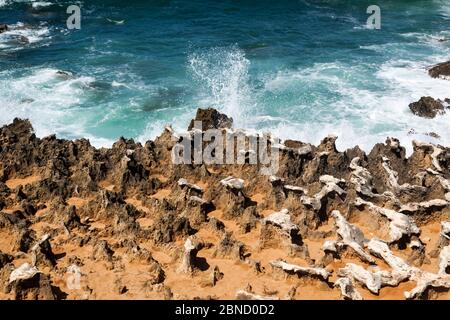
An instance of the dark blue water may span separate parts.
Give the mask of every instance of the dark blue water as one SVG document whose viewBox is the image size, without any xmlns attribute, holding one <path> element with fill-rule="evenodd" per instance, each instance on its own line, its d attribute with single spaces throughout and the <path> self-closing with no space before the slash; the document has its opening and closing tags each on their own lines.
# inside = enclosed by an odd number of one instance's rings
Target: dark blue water
<svg viewBox="0 0 450 320">
<path fill-rule="evenodd" d="M 53 0 L 46 2 L 0 0 L 0 21 L 12 25 L 12 30 L 0 36 L 0 125 L 9 122 L 16 116 L 31 118 L 39 136 L 54 133 L 66 138 L 87 137 L 97 145 L 107 145 L 121 135 L 142 140 L 154 138 L 166 123 L 173 123 L 176 129 L 184 129 L 198 107 L 213 106 L 232 116 L 238 126 L 260 130 L 271 130 L 283 138 L 296 138 L 316 143 L 330 132 L 339 135 L 338 145 L 344 147 L 359 144 L 365 148 L 392 135 L 407 140 L 415 139 L 430 140 L 425 134 L 432 130 L 441 136 L 440 143 L 450 143 L 449 116 L 429 120 L 413 117 L 407 105 L 425 95 L 441 98 L 450 96 L 450 82 L 428 78 L 426 69 L 430 64 L 450 60 L 450 41 L 439 41 L 450 38 L 450 1 L 376 1 L 381 9 L 381 30 L 366 29 L 367 8 L 373 1 L 208 1 L 81 1 L 81 30 L 68 30 L 66 26 L 66 8 L 74 2 Z M 58 70 L 70 72 L 71 76 L 57 75 Z M 412 136 L 407 134 L 412 127 L 419 134 Z"/>
</svg>

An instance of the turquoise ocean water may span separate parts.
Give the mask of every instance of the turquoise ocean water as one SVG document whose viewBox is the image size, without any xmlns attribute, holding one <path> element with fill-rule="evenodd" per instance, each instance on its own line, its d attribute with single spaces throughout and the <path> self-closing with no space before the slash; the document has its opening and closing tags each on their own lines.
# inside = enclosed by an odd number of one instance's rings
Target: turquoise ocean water
<svg viewBox="0 0 450 320">
<path fill-rule="evenodd" d="M 450 60 L 450 0 L 407 1 L 365 0 L 343 1 L 331 0 L 261 1 L 143 1 L 53 1 L 0 0 L 0 23 L 11 24 L 12 30 L 0 35 L 0 125 L 8 123 L 15 117 L 30 118 L 39 136 L 55 133 L 60 137 L 69 138 L 87 137 L 95 146 L 108 146 L 121 135 L 143 141 L 153 138 L 161 132 L 165 124 L 172 123 L 177 130 L 185 129 L 198 107 L 215 107 L 233 117 L 237 126 L 263 131 L 272 131 L 281 138 L 291 138 L 316 143 L 330 133 L 338 135 L 338 147 L 342 149 L 358 144 L 368 151 L 374 143 L 384 141 L 387 136 L 396 136 L 410 149 L 410 140 L 415 139 L 450 145 L 450 113 L 432 120 L 422 119 L 411 114 L 407 105 L 425 95 L 441 98 L 450 97 L 450 81 L 429 78 L 426 68 L 433 64 Z M 81 30 L 68 30 L 66 26 L 66 8 L 72 4 L 81 4 Z M 366 29 L 367 7 L 375 3 L 381 7 L 381 30 Z M 439 140 L 424 134 L 431 131 L 441 135 Z M 73 76 L 58 75 L 57 70 L 69 71 Z M 407 135 L 412 128 L 417 134 Z"/>
</svg>

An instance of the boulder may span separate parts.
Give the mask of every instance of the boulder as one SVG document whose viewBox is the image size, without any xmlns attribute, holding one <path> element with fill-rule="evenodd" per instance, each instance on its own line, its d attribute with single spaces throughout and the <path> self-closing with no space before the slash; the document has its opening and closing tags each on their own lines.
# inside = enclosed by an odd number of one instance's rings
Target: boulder
<svg viewBox="0 0 450 320">
<path fill-rule="evenodd" d="M 375 189 L 373 183 L 373 178 L 370 172 L 365 168 L 360 165 L 361 161 L 360 157 L 356 157 L 352 159 L 352 160 L 349 166 L 352 171 L 350 178 L 350 182 L 354 187 L 356 192 L 361 195 L 371 198 L 376 198 L 381 196 L 373 192 Z"/>
<path fill-rule="evenodd" d="M 195 184 L 189 183 L 186 179 L 182 178 L 181 177 L 178 181 L 178 185 L 183 189 L 186 189 L 187 196 L 188 195 L 198 196 L 201 197 L 204 191 L 203 190 L 201 187 Z"/>
<path fill-rule="evenodd" d="M 225 178 L 220 181 L 220 183 L 229 189 L 238 191 L 243 189 L 244 187 L 244 180 L 230 176 L 226 178 Z"/>
<path fill-rule="evenodd" d="M 73 229 L 78 227 L 82 227 L 83 225 L 81 222 L 80 217 L 77 215 L 75 206 L 70 206 L 66 211 L 65 215 L 64 215 L 62 223 L 66 230 L 70 232 Z"/>
<path fill-rule="evenodd" d="M 100 240 L 98 241 L 97 241 L 93 248 L 92 252 L 91 257 L 94 261 L 103 261 L 112 262 L 113 260 L 114 251 L 111 249 L 107 241 L 105 240 Z"/>
<path fill-rule="evenodd" d="M 383 216 L 389 220 L 390 238 L 390 243 L 396 243 L 403 246 L 405 242 L 409 242 L 412 235 L 419 236 L 421 231 L 412 218 L 404 214 L 391 209 L 384 208 L 377 206 L 370 202 L 362 200 L 361 198 L 357 198 L 355 202 L 355 206 L 364 206 L 368 208 L 372 212 L 379 214 Z"/>
<path fill-rule="evenodd" d="M 218 281 L 222 279 L 223 279 L 224 275 L 225 274 L 221 272 L 218 266 L 215 266 L 213 269 L 213 270 L 210 275 L 210 279 L 212 287 L 213 286 L 215 286 Z"/>
<path fill-rule="evenodd" d="M 446 62 L 440 63 L 432 67 L 428 70 L 429 75 L 434 78 L 445 77 L 446 77 L 450 76 L 450 61 Z"/>
<path fill-rule="evenodd" d="M 189 219 L 185 217 L 181 217 L 172 212 L 168 212 L 157 219 L 152 228 L 152 237 L 154 242 L 158 244 L 174 242 L 178 236 L 188 236 L 193 234 L 193 230 L 190 224 Z"/>
<path fill-rule="evenodd" d="M 410 109 L 415 115 L 426 118 L 434 118 L 438 115 L 445 114 L 445 109 L 443 103 L 439 100 L 435 100 L 434 98 L 427 96 L 429 97 L 422 97 L 419 101 L 411 103 L 409 106 Z"/>
<path fill-rule="evenodd" d="M 194 128 L 194 121 L 201 121 L 202 125 L 202 131 L 210 129 L 223 129 L 228 128 L 228 129 L 232 128 L 233 123 L 233 119 L 220 112 L 213 108 L 201 109 L 199 108 L 194 119 L 191 122 L 188 128 L 189 131 Z"/>
<path fill-rule="evenodd" d="M 16 240 L 14 244 L 13 245 L 13 251 L 28 252 L 31 247 L 36 240 L 35 239 L 35 233 L 33 230 L 25 229 L 20 229 L 22 230 L 18 231 Z"/>
<path fill-rule="evenodd" d="M 292 222 L 290 212 L 286 209 L 282 209 L 281 211 L 272 213 L 265 218 L 261 220 L 260 241 L 260 248 L 277 247 L 283 245 L 289 248 L 292 253 L 299 254 L 305 258 L 309 258 L 309 253 L 306 245 L 302 240 L 298 225 Z"/>
<path fill-rule="evenodd" d="M 183 216 L 188 218 L 191 225 L 195 228 L 200 227 L 201 223 L 207 222 L 208 219 L 207 214 L 215 209 L 213 204 L 203 199 L 196 196 L 190 196 L 187 201 L 185 209 L 182 213 L 182 217 Z"/>
<path fill-rule="evenodd" d="M 163 268 L 159 262 L 152 256 L 151 252 L 144 248 L 137 246 L 139 245 L 134 245 L 128 252 L 131 257 L 129 261 L 138 261 L 145 264 L 149 266 L 148 279 L 148 283 L 152 285 L 163 283 L 166 277 L 165 272 Z"/>
<path fill-rule="evenodd" d="M 411 265 L 416 267 L 420 267 L 425 263 L 429 264 L 430 260 L 426 257 L 426 253 L 424 244 L 419 240 L 413 240 L 409 245 L 410 249 L 411 247 L 411 252 L 407 260 L 407 263 Z"/>
<path fill-rule="evenodd" d="M 224 218 L 229 219 L 233 219 L 242 216 L 246 208 L 253 206 L 256 204 L 248 197 L 244 191 L 244 180 L 230 176 L 229 176 L 219 181 L 221 182 L 217 185 L 217 190 L 211 191 L 210 192 L 219 194 L 215 200 L 216 207 L 220 209 L 222 208 Z"/>
<path fill-rule="evenodd" d="M 324 185 L 320 191 L 311 197 L 305 195 L 301 197 L 301 202 L 308 208 L 310 208 L 317 212 L 324 209 L 324 204 L 326 200 L 329 195 L 336 195 L 339 197 L 344 197 L 347 192 L 342 189 L 345 185 L 345 180 L 336 178 L 332 176 L 328 175 L 320 176 L 319 181 Z"/>
</svg>

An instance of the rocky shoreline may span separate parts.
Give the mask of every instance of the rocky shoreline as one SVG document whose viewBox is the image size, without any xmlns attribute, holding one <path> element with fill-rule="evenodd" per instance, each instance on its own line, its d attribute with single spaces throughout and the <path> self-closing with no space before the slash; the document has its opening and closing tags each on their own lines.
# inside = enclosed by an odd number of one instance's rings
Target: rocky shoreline
<svg viewBox="0 0 450 320">
<path fill-rule="evenodd" d="M 123 137 L 110 148 L 95 149 L 86 139 L 71 141 L 55 137 L 37 138 L 29 121 L 17 119 L 0 129 L 0 299 L 338 299 L 450 299 L 450 147 L 417 142 L 409 158 L 397 138 L 389 138 L 366 153 L 357 147 L 343 151 L 336 150 L 334 135 L 327 137 L 317 146 L 292 140 L 276 146 L 280 156 L 280 168 L 275 176 L 260 175 L 260 165 L 174 165 L 171 160 L 171 150 L 179 138 L 169 126 L 159 137 L 142 145 Z M 213 128 L 233 133 L 232 120 L 213 109 L 200 110 L 195 119 L 203 122 L 203 130 Z"/>
<path fill-rule="evenodd" d="M 443 100 L 432 98 L 434 97 L 426 96 L 428 97 L 423 97 L 418 101 L 409 104 L 409 108 L 412 113 L 420 117 L 433 119 L 437 116 L 445 114 L 446 110 L 450 109 L 450 98 L 446 98 Z M 433 66 L 428 70 L 428 74 L 433 78 L 438 78 L 446 80 L 450 77 L 450 61 L 442 63 Z"/>
</svg>

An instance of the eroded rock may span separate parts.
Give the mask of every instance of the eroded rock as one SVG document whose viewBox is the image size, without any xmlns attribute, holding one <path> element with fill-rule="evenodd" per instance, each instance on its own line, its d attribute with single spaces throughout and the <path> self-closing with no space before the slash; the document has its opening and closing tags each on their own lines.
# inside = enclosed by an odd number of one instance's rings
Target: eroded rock
<svg viewBox="0 0 450 320">
<path fill-rule="evenodd" d="M 233 119 L 227 116 L 212 108 L 202 109 L 199 108 L 194 119 L 191 122 L 187 130 L 192 130 L 194 127 L 194 121 L 201 121 L 202 131 L 210 129 L 219 129 L 228 128 L 228 129 L 232 128 L 233 123 Z"/>
<path fill-rule="evenodd" d="M 287 263 L 282 260 L 278 260 L 270 262 L 270 265 L 274 268 L 279 269 L 286 273 L 286 274 L 297 275 L 300 277 L 308 277 L 317 278 L 323 281 L 327 282 L 329 277 L 330 277 L 330 273 L 323 268 L 317 267 L 302 267 L 292 264 Z"/>
<path fill-rule="evenodd" d="M 186 241 L 184 245 L 184 251 L 182 261 L 178 269 L 179 274 L 180 273 L 191 273 L 195 270 L 196 266 L 197 252 L 203 247 L 203 243 L 200 241 L 194 236 L 190 236 Z"/>
<path fill-rule="evenodd" d="M 25 263 L 11 272 L 9 279 L 9 289 L 16 300 L 55 300 L 56 296 L 53 292 L 49 278 L 35 267 L 27 263 Z"/>
<path fill-rule="evenodd" d="M 401 241 L 409 241 L 412 235 L 420 235 L 420 230 L 411 218 L 399 212 L 389 209 L 379 207 L 370 202 L 365 201 L 360 198 L 356 198 L 355 205 L 360 206 L 366 206 L 372 211 L 386 217 L 390 222 L 389 226 L 390 230 L 390 242 L 395 243 Z"/>
<path fill-rule="evenodd" d="M 363 300 L 362 296 L 361 295 L 356 289 L 351 279 L 345 277 L 341 277 L 336 280 L 336 281 L 334 285 L 340 288 L 342 297 L 345 299 L 352 300 Z"/>
<path fill-rule="evenodd" d="M 445 108 L 441 101 L 433 99 L 432 97 L 423 97 L 418 101 L 410 104 L 409 107 L 410 109 L 415 115 L 426 118 L 434 118 L 438 115 L 441 115 L 445 113 Z M 432 73 L 436 75 L 436 71 Z"/>
<path fill-rule="evenodd" d="M 444 77 L 449 77 L 450 75 L 450 61 L 446 62 L 444 62 L 436 65 L 429 69 L 428 71 L 430 76 L 434 78 Z"/>
</svg>

